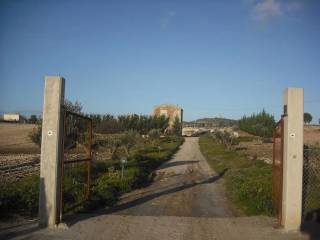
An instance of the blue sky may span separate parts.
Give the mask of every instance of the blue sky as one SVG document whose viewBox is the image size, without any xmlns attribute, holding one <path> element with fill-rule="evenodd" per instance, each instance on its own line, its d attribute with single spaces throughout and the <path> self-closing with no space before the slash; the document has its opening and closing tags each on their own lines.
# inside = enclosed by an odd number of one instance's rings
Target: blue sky
<svg viewBox="0 0 320 240">
<path fill-rule="evenodd" d="M 305 110 L 311 113 L 315 119 L 320 118 L 320 93 L 320 2 L 316 0 L 272 0 L 196 1 L 70 1 L 0 0 L 0 111 L 11 111 L 32 112 L 41 111 L 43 98 L 44 76 L 58 74 L 66 78 L 66 97 L 73 101 L 77 100 L 81 102 L 86 112 L 108 113 L 119 114 L 132 112 L 146 114 L 151 113 L 153 106 L 163 103 L 174 103 L 184 107 L 185 119 L 192 120 L 197 118 L 218 116 L 236 118 L 259 111 L 264 108 L 279 118 L 282 107 L 282 92 L 287 87 L 303 87 L 305 91 Z"/>
</svg>

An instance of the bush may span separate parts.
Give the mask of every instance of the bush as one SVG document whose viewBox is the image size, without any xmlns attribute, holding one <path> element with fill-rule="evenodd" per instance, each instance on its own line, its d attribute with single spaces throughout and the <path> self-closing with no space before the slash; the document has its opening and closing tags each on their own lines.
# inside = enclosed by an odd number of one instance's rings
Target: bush
<svg viewBox="0 0 320 240">
<path fill-rule="evenodd" d="M 0 210 L 2 214 L 6 214 L 14 211 L 20 213 L 29 215 L 33 215 L 37 214 L 38 210 L 39 188 L 39 175 L 33 175 L 32 176 L 28 176 L 15 182 L 11 183 L 2 183 L 0 195 Z"/>
<path fill-rule="evenodd" d="M 130 130 L 123 133 L 120 138 L 121 144 L 124 149 L 126 153 L 127 157 L 130 157 L 130 151 L 134 146 L 139 144 L 140 142 L 141 144 L 141 137 L 138 132 L 133 130 Z"/>
<path fill-rule="evenodd" d="M 231 148 L 232 145 L 236 145 L 240 143 L 239 142 L 237 138 L 232 134 L 226 131 L 216 131 L 212 133 L 212 137 L 218 141 L 218 142 L 222 144 L 228 148 Z"/>
<path fill-rule="evenodd" d="M 30 132 L 28 136 L 31 141 L 40 147 L 41 146 L 41 142 L 42 126 L 42 121 L 40 121 L 36 124 L 38 125 L 31 131 L 33 132 Z"/>
<path fill-rule="evenodd" d="M 155 146 L 155 142 L 159 139 L 161 134 L 161 130 L 159 129 L 153 129 L 149 131 L 148 134 L 150 140 L 151 140 L 153 148 Z"/>
<path fill-rule="evenodd" d="M 118 174 L 110 173 L 105 173 L 98 179 L 95 186 L 94 185 L 93 194 L 94 195 L 105 204 L 110 204 L 114 203 L 117 199 L 117 192 L 119 191 L 120 185 L 119 181 L 120 181 Z"/>
<path fill-rule="evenodd" d="M 182 124 L 178 116 L 176 116 L 174 120 L 173 127 L 173 134 L 177 136 L 181 136 L 182 134 Z"/>
</svg>

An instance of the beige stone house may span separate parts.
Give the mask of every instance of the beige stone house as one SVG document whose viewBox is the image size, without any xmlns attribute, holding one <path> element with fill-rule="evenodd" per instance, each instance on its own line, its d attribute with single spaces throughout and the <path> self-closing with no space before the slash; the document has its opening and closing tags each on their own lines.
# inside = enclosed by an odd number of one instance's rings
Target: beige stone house
<svg viewBox="0 0 320 240">
<path fill-rule="evenodd" d="M 153 114 L 157 116 L 159 116 L 163 115 L 169 118 L 169 127 L 172 128 L 174 124 L 175 119 L 177 116 L 180 121 L 182 124 L 183 118 L 183 109 L 177 105 L 169 104 L 163 104 L 155 107 L 154 106 Z"/>
</svg>

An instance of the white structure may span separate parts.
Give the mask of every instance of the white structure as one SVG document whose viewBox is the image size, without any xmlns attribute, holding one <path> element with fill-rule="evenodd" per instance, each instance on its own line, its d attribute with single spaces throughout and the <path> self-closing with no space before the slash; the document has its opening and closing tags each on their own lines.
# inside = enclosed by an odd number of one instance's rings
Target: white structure
<svg viewBox="0 0 320 240">
<path fill-rule="evenodd" d="M 18 113 L 5 113 L 3 116 L 3 120 L 9 122 L 21 122 L 25 123 L 26 122 L 26 118 L 21 115 Z"/>
</svg>

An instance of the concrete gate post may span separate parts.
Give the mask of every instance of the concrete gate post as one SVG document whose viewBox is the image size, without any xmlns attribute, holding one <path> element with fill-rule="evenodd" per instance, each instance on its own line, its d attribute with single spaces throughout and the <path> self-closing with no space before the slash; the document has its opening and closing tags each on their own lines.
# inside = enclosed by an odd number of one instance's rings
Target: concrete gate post
<svg viewBox="0 0 320 240">
<path fill-rule="evenodd" d="M 284 135 L 283 164 L 283 189 L 282 196 L 283 194 L 282 211 L 282 224 L 287 231 L 299 229 L 301 224 L 302 204 L 303 158 L 303 130 L 304 122 L 303 118 L 304 114 L 304 93 L 302 88 L 287 88 L 284 93 Z"/>
<path fill-rule="evenodd" d="M 61 107 L 64 101 L 64 89 L 65 81 L 62 77 L 54 76 L 45 76 L 44 102 L 43 107 L 42 132 L 41 151 L 40 174 L 39 214 L 39 225 L 43 227 L 53 227 L 58 223 L 60 208 L 60 192 L 61 188 L 60 184 L 62 148 L 63 120 L 62 108 Z"/>
</svg>

